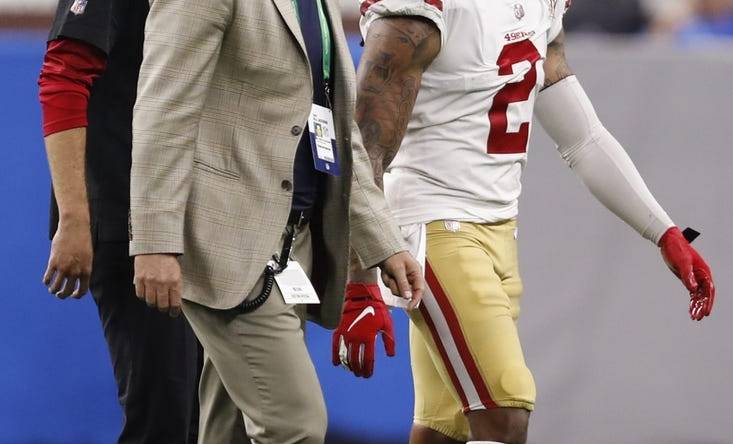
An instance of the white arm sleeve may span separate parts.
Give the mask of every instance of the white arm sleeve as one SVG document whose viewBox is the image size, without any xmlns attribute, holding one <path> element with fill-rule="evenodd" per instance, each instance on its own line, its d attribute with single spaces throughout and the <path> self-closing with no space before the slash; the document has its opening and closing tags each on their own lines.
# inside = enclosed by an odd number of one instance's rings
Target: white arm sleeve
<svg viewBox="0 0 733 444">
<path fill-rule="evenodd" d="M 662 235 L 675 224 L 654 198 L 631 160 L 621 145 L 605 128 L 600 121 L 588 97 L 575 76 L 571 76 L 540 92 L 537 100 L 535 109 L 538 120 L 553 140 L 557 143 L 559 152 L 568 164 L 578 175 L 594 196 L 605 206 L 643 236 L 657 245 Z"/>
</svg>

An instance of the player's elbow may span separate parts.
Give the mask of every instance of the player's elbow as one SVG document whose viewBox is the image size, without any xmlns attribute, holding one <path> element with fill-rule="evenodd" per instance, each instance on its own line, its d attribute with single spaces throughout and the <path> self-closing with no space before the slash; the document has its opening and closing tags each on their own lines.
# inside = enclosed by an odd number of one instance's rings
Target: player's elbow
<svg viewBox="0 0 733 444">
<path fill-rule="evenodd" d="M 597 115 L 590 100 L 575 76 L 571 76 L 540 92 L 537 99 L 535 111 L 539 121 L 550 137 L 555 141 L 562 156 L 571 166 L 589 150 L 593 149 L 597 144 L 592 142 L 603 136 L 607 132 Z"/>
</svg>

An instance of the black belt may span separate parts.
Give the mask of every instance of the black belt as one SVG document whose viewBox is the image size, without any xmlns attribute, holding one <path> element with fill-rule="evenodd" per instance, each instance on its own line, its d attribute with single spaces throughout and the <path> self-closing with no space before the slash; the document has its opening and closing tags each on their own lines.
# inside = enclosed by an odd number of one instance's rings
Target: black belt
<svg viewBox="0 0 733 444">
<path fill-rule="evenodd" d="M 250 313 L 263 305 L 269 297 L 274 283 L 274 277 L 286 269 L 295 238 L 298 230 L 306 225 L 310 222 L 312 214 L 312 209 L 306 210 L 291 210 L 285 230 L 286 235 L 280 255 L 273 255 L 274 264 L 270 261 L 264 271 L 264 279 L 262 291 L 258 296 L 251 300 L 246 300 L 239 306 L 242 313 Z"/>
</svg>

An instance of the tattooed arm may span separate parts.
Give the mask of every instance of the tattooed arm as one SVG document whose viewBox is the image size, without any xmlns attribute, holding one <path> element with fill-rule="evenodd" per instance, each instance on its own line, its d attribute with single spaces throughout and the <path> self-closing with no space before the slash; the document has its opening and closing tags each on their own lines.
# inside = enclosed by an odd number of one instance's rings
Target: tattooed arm
<svg viewBox="0 0 733 444">
<path fill-rule="evenodd" d="M 380 19 L 372 24 L 365 42 L 365 48 L 357 75 L 356 121 L 361 131 L 365 147 L 371 159 L 377 183 L 382 189 L 382 177 L 385 170 L 397 153 L 408 124 L 420 85 L 423 72 L 437 55 L 440 49 L 440 34 L 436 26 L 427 20 L 419 17 L 394 17 Z"/>
<path fill-rule="evenodd" d="M 573 74 L 567 62 L 565 54 L 565 34 L 562 30 L 560 33 L 548 46 L 546 59 L 544 63 L 544 68 L 546 76 L 544 84 L 544 88 L 551 86 L 568 77 L 572 76 Z"/>
<path fill-rule="evenodd" d="M 366 38 L 364 51 L 357 74 L 356 121 L 362 134 L 364 146 L 370 158 L 377 185 L 383 190 L 383 174 L 397 153 L 406 130 L 420 85 L 422 74 L 439 52 L 441 43 L 439 30 L 431 21 L 418 17 L 390 17 L 379 19 L 373 23 Z M 350 281 L 376 283 L 376 272 L 361 269 L 357 255 L 352 252 Z"/>
</svg>

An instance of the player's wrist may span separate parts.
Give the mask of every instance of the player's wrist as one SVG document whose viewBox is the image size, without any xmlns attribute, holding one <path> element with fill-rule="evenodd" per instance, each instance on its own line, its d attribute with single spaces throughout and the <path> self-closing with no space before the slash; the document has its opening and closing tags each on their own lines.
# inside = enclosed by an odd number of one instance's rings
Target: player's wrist
<svg viewBox="0 0 733 444">
<path fill-rule="evenodd" d="M 672 241 L 678 241 L 688 243 L 681 231 L 677 226 L 673 226 L 668 228 L 660 238 L 658 245 L 662 249 Z"/>
<path fill-rule="evenodd" d="M 345 299 L 348 301 L 372 301 L 383 302 L 379 285 L 374 283 L 356 282 L 349 282 L 346 287 L 346 295 Z"/>
</svg>

